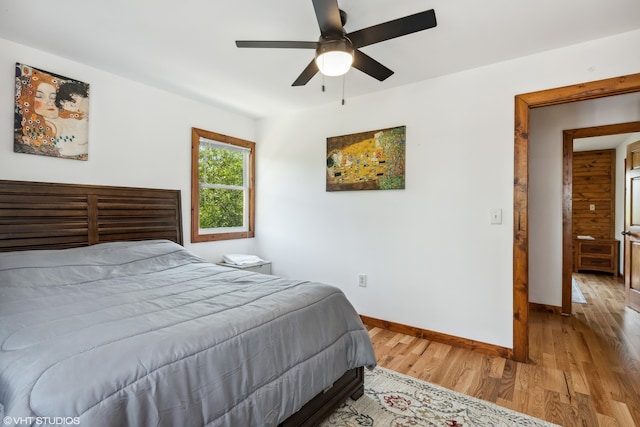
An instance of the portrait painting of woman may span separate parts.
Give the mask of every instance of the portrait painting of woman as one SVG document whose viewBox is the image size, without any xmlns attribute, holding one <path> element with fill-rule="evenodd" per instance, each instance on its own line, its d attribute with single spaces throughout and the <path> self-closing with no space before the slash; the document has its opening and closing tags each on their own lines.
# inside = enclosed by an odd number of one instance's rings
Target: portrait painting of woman
<svg viewBox="0 0 640 427">
<path fill-rule="evenodd" d="M 88 160 L 88 116 L 89 84 L 45 71 L 24 64 L 16 63 L 16 84 L 14 130 L 14 152 L 26 153 L 81 160 Z"/>
</svg>

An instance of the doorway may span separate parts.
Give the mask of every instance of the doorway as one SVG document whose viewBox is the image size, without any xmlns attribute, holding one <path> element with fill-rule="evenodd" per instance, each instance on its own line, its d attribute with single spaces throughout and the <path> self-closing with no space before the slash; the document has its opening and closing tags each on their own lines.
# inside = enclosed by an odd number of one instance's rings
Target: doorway
<svg viewBox="0 0 640 427">
<path fill-rule="evenodd" d="M 562 251 L 563 255 L 562 268 L 562 313 L 570 316 L 572 307 L 572 296 L 571 291 L 572 287 L 573 259 L 572 206 L 572 167 L 574 139 L 575 139 L 640 132 L 640 121 L 567 130 L 563 131 L 563 201 L 562 212 L 563 234 Z M 624 245 L 621 245 L 619 250 L 623 251 Z"/>
<path fill-rule="evenodd" d="M 514 164 L 514 226 L 513 249 L 513 358 L 518 361 L 526 362 L 528 358 L 529 344 L 529 327 L 528 248 L 529 237 L 528 222 L 528 179 L 529 169 L 528 160 L 529 138 L 529 117 L 530 109 L 629 93 L 640 92 L 640 73 L 620 77 L 524 94 L 515 96 Z"/>
</svg>

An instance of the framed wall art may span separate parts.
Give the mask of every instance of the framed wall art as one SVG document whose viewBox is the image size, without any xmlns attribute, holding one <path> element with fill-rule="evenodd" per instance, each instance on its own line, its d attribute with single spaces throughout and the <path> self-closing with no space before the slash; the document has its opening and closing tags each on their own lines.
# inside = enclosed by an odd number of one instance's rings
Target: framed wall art
<svg viewBox="0 0 640 427">
<path fill-rule="evenodd" d="M 326 179 L 326 191 L 373 190 L 405 189 L 405 169 L 406 125 L 392 128 L 382 129 L 354 134 L 327 138 Z"/>
<path fill-rule="evenodd" d="M 89 84 L 23 64 L 16 63 L 15 86 L 14 133 L 14 152 L 83 160 L 88 160 L 88 128 Z"/>
</svg>

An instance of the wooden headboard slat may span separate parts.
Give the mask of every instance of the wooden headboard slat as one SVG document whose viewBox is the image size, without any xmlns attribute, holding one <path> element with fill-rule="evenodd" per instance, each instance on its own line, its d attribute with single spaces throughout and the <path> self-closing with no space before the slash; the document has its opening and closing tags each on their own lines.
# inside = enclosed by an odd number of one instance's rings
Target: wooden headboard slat
<svg viewBox="0 0 640 427">
<path fill-rule="evenodd" d="M 50 236 L 39 238 L 29 238 L 11 239 L 0 241 L 0 251 L 28 250 L 35 249 L 58 249 L 83 246 L 88 246 L 86 233 L 85 235 L 71 236 L 60 236 L 58 237 Z M 20 244 L 16 245 L 17 241 Z"/>
<path fill-rule="evenodd" d="M 182 233 L 180 191 L 154 189 L 16 181 L 0 180 L 0 251 L 35 249 L 53 249 L 83 246 L 107 241 L 128 240 L 166 239 L 183 244 Z"/>
<path fill-rule="evenodd" d="M 158 215 L 172 217 L 175 208 L 171 209 L 133 209 L 129 210 L 117 209 L 108 209 L 100 209 L 100 218 L 107 218 L 114 217 L 112 218 L 125 217 L 147 217 L 152 219 L 158 217 Z"/>
<path fill-rule="evenodd" d="M 112 240 L 114 235 L 139 234 L 150 234 L 152 233 L 156 235 L 160 234 L 168 236 L 172 234 L 173 230 L 171 227 L 167 227 L 163 228 L 157 227 L 154 228 L 150 227 L 138 227 L 132 228 L 120 227 L 118 228 L 101 228 L 100 230 L 101 238 L 103 239 L 107 237 L 107 235 L 111 235 L 110 240 Z"/>
<path fill-rule="evenodd" d="M 32 228 L 29 230 L 22 230 L 18 233 L 13 232 L 4 233 L 0 233 L 0 240 L 7 240 L 13 238 L 19 238 L 23 239 L 30 238 L 41 238 L 45 230 L 48 237 L 73 236 L 84 236 L 86 237 L 88 228 L 80 226 L 78 227 L 59 227 L 58 223 L 56 228 L 52 229 L 50 223 L 47 228 Z"/>
<path fill-rule="evenodd" d="M 105 234 L 101 236 L 101 243 L 118 241 L 131 240 L 139 240 L 162 239 L 171 240 L 170 237 L 171 237 L 170 233 L 155 233 L 143 232 L 145 233 L 135 234 L 130 233 L 116 234 L 111 235 L 109 234 Z"/>
<path fill-rule="evenodd" d="M 21 217 L 39 217 L 43 218 L 58 217 L 63 217 L 68 218 L 72 217 L 81 218 L 87 218 L 86 206 L 83 210 L 74 209 L 56 208 L 49 208 L 47 209 L 30 206 L 20 209 L 0 209 L 0 217 L 16 218 Z"/>
</svg>

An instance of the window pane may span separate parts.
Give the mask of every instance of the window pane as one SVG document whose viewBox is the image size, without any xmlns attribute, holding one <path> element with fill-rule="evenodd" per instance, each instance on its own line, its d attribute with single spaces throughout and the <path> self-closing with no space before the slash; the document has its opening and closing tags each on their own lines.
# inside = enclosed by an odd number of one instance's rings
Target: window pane
<svg viewBox="0 0 640 427">
<path fill-rule="evenodd" d="M 243 227 L 244 197 L 244 191 L 240 190 L 202 188 L 200 188 L 200 212 L 199 225 L 201 229 L 228 227 Z"/>
<path fill-rule="evenodd" d="M 244 154 L 238 151 L 234 151 L 216 147 L 201 145 L 199 152 L 199 182 L 204 183 L 243 186 L 243 178 Z"/>
</svg>

